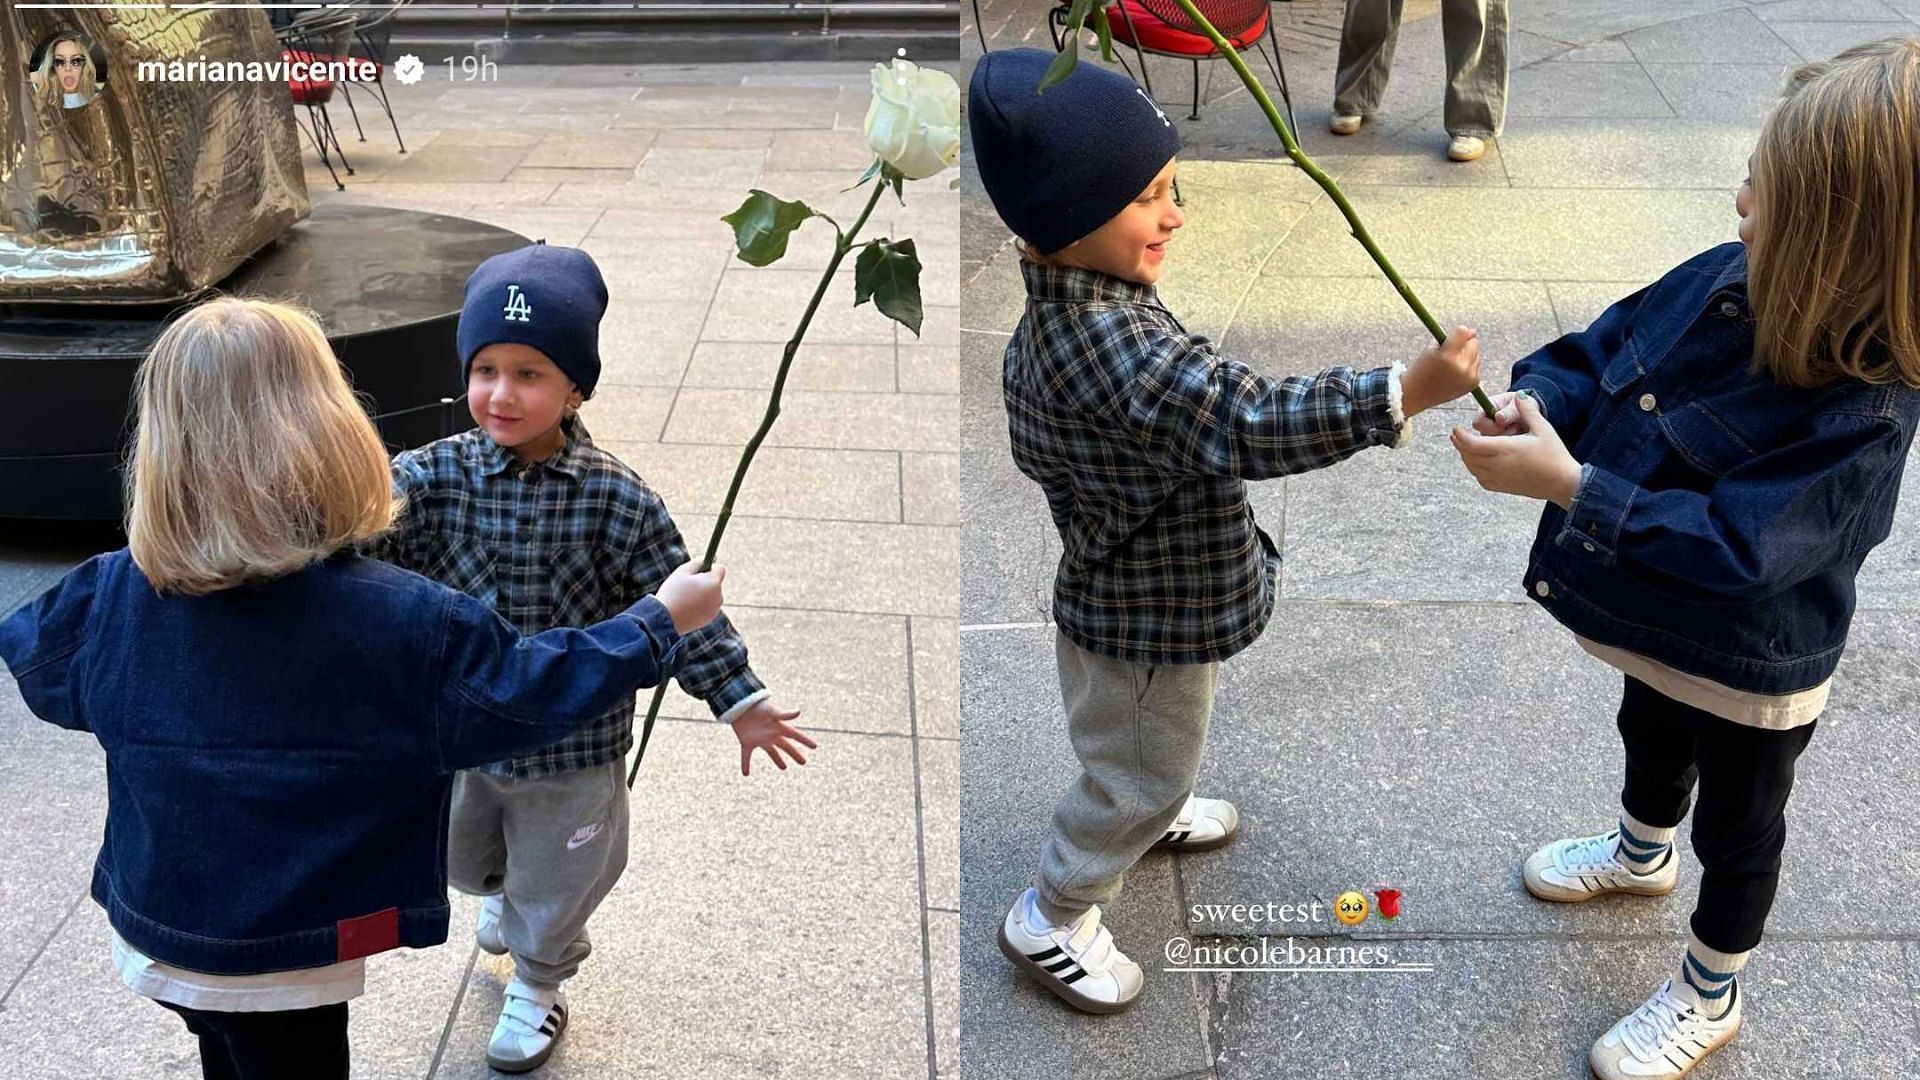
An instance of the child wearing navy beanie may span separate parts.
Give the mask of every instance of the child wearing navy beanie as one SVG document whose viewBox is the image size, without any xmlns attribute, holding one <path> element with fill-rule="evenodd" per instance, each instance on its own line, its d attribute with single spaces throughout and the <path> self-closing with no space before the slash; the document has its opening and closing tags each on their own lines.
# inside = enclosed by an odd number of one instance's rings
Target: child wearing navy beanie
<svg viewBox="0 0 1920 1080">
<path fill-rule="evenodd" d="M 391 464 L 395 492 L 406 505 L 372 554 L 486 601 L 517 628 L 586 627 L 648 590 L 689 559 L 681 534 L 660 497 L 632 469 L 593 443 L 574 411 L 593 393 L 601 373 L 597 328 L 609 301 L 603 278 L 587 252 L 540 242 L 489 258 L 470 275 L 457 332 L 457 346 L 476 428 L 398 455 Z M 567 1028 L 568 1008 L 561 988 L 592 951 L 586 923 L 621 875 L 627 862 L 629 811 L 623 765 L 633 741 L 634 698 L 630 695 L 570 737 L 527 754 L 457 773 L 449 823 L 446 876 L 455 889 L 484 897 L 475 938 L 484 952 L 512 955 L 515 969 L 488 1047 L 487 1064 L 498 1072 L 521 1073 L 542 1066 Z M 785 770 L 782 752 L 805 764 L 794 744 L 817 745 L 790 723 L 799 713 L 779 708 L 749 664 L 744 642 L 724 615 L 685 636 L 679 685 L 732 725 L 742 748 L 742 772 L 758 747 Z"/>
<path fill-rule="evenodd" d="M 1231 802 L 1193 795 L 1220 664 L 1256 639 L 1271 616 L 1277 590 L 1278 548 L 1253 521 L 1245 482 L 1330 466 L 1371 445 L 1403 446 L 1410 416 L 1466 393 L 1478 381 L 1479 351 L 1474 331 L 1462 328 L 1409 363 L 1273 379 L 1219 353 L 1206 337 L 1188 332 L 1156 296 L 1169 242 L 1186 219 L 1170 194 L 1180 137 L 1158 105 L 1132 81 L 1086 61 L 1045 93 L 1037 89 L 1053 53 L 1011 49 L 986 53 L 970 80 L 969 120 L 978 170 L 993 205 L 1020 242 L 1028 303 L 1005 351 L 1003 385 L 1014 461 L 1045 493 L 1064 545 L 1054 588 L 1055 646 L 1069 733 L 1081 770 L 1056 805 L 1036 878 L 1003 920 L 999 945 L 1012 962 L 1070 1005 L 1095 1013 L 1119 1012 L 1139 999 L 1142 969 L 1116 948 L 1098 907 L 1117 897 L 1125 872 L 1150 849 L 1203 850 L 1230 842 L 1240 822 Z"/>
</svg>

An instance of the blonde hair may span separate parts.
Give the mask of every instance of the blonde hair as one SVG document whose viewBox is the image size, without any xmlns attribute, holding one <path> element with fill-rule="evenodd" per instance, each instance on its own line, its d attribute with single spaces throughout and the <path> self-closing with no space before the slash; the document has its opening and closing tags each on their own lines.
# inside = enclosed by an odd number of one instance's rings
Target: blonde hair
<svg viewBox="0 0 1920 1080">
<path fill-rule="evenodd" d="M 1749 291 L 1756 318 L 1755 364 L 1786 385 L 1814 387 L 1844 376 L 1872 383 L 1902 382 L 1920 388 L 1920 38 L 1867 43 L 1796 71 L 1763 125 L 1752 167 L 1755 228 L 1748 255 Z"/>
<path fill-rule="evenodd" d="M 1042 266 L 1055 267 L 1070 265 L 1061 258 L 1061 252 L 1056 252 L 1051 255 L 1043 255 L 1028 242 L 1016 236 L 1014 240 L 1015 249 L 1022 260 L 1031 263 Z"/>
<path fill-rule="evenodd" d="M 313 316 L 293 306 L 261 299 L 219 298 L 197 306 L 164 330 L 136 374 L 137 426 L 127 472 L 126 528 L 132 557 L 158 592 L 203 595 L 253 580 L 288 574 L 387 530 L 396 510 L 385 449 Z"/>
<path fill-rule="evenodd" d="M 77 33 L 63 32 L 47 42 L 41 63 L 32 73 L 32 81 L 47 104 L 55 108 L 65 108 L 64 95 L 53 67 L 58 45 L 70 42 L 81 47 L 84 64 L 78 93 L 90 103 L 96 95 L 98 77 L 89 43 Z"/>
</svg>

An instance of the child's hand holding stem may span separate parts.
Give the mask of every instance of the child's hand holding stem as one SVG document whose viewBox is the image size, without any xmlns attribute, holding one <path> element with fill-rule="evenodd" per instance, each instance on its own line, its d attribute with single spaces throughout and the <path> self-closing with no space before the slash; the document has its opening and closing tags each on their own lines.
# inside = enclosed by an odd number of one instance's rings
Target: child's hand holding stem
<svg viewBox="0 0 1920 1080">
<path fill-rule="evenodd" d="M 1457 327 L 1443 342 L 1423 350 L 1402 375 L 1402 403 L 1404 414 L 1409 418 L 1428 409 L 1465 395 L 1478 387 L 1480 367 L 1480 347 L 1475 328 Z"/>
<path fill-rule="evenodd" d="M 1494 418 L 1477 417 L 1472 428 L 1461 426 L 1454 428 L 1450 439 L 1470 473 L 1487 490 L 1546 500 L 1568 509 L 1579 485 L 1582 467 L 1541 412 L 1538 401 L 1530 393 L 1501 394 Z M 1517 426 L 1502 420 L 1517 409 Z M 1514 434 L 1485 434 L 1481 431 L 1518 431 Z"/>
<path fill-rule="evenodd" d="M 719 615 L 722 604 L 722 586 L 725 574 L 724 566 L 715 565 L 710 572 L 700 572 L 697 562 L 689 561 L 676 569 L 655 593 L 656 597 L 667 609 L 677 632 L 684 635 L 710 624 Z"/>
</svg>

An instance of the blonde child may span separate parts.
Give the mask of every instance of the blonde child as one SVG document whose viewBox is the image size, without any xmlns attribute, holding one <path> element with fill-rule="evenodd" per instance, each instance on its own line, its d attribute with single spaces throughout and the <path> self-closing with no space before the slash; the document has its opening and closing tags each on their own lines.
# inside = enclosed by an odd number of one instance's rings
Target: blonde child
<svg viewBox="0 0 1920 1080">
<path fill-rule="evenodd" d="M 1219 664 L 1259 636 L 1274 608 L 1278 562 L 1275 545 L 1253 522 L 1245 482 L 1330 466 L 1369 446 L 1404 444 L 1408 417 L 1467 392 L 1477 381 L 1479 350 L 1473 331 L 1462 329 L 1406 366 L 1336 367 L 1312 376 L 1266 378 L 1187 331 L 1156 297 L 1168 244 L 1185 220 L 1170 194 L 1179 137 L 1160 109 L 1132 82 L 1085 62 L 1065 82 L 1035 94 L 1052 53 L 1007 49 L 986 54 L 972 75 L 970 118 L 976 161 L 994 206 L 1022 244 L 1028 304 L 1006 350 L 1003 386 L 1015 464 L 1043 488 L 1065 547 L 1055 583 L 1056 653 L 1069 733 L 1082 772 L 1056 806 L 1035 886 L 1018 897 L 1000 929 L 1002 953 L 1046 989 L 1083 1011 L 1116 1012 L 1131 1006 L 1142 991 L 1141 969 L 1115 947 L 1098 907 L 1118 895 L 1124 873 L 1151 848 L 1199 850 L 1227 843 L 1237 832 L 1238 812 L 1229 801 L 1193 796 Z"/>
<path fill-rule="evenodd" d="M 1794 767 L 1824 710 L 1854 609 L 1855 579 L 1868 552 L 1888 536 L 1905 461 L 1920 418 L 1920 39 L 1867 44 L 1800 70 L 1767 118 L 1737 202 L 1740 241 L 1706 251 L 1610 309 L 1584 332 L 1562 338 L 1517 363 L 1498 415 L 1453 434 L 1463 461 L 1485 488 L 1547 500 L 1524 583 L 1533 597 L 1626 681 L 1617 719 L 1626 759 L 1619 820 L 1608 832 L 1546 844 L 1523 864 L 1524 885 L 1541 899 L 1571 903 L 1606 893 L 1664 895 L 1676 885 L 1675 834 L 1698 784 L 1691 841 L 1704 869 L 1687 949 L 1672 977 L 1592 1045 L 1591 1066 L 1603 1080 L 1677 1078 L 1733 1037 L 1742 1023 L 1742 969 L 1760 938 L 1777 888 Z"/>
<path fill-rule="evenodd" d="M 393 509 L 384 450 L 314 319 L 288 306 L 223 298 L 192 309 L 164 332 L 139 370 L 126 522 L 129 547 L 92 558 L 0 624 L 0 650 L 30 710 L 53 724 L 93 733 L 106 753 L 107 827 L 90 889 L 112 924 L 114 961 L 126 985 L 181 1015 L 198 1040 L 207 1080 L 348 1077 L 347 1002 L 364 991 L 364 956 L 443 943 L 449 922 L 443 842 L 454 772 L 553 741 L 676 669 L 687 633 L 718 617 L 722 571 L 695 575 L 690 565 L 626 610 L 590 627 L 523 636 L 479 601 L 352 551 L 388 527 Z"/>
</svg>

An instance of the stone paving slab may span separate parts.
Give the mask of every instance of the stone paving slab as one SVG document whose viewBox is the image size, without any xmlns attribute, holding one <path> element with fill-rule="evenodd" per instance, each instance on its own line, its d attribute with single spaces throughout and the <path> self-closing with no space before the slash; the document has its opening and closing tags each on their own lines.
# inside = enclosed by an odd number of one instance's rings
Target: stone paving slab
<svg viewBox="0 0 1920 1080">
<path fill-rule="evenodd" d="M 1515 1080 L 1588 1080 L 1588 1047 L 1614 1022 L 1635 1007 L 1673 970 L 1682 941 L 1417 942 L 1398 947 L 1394 955 L 1418 956 L 1435 964 L 1432 974 L 1244 974 L 1229 976 L 1216 1071 L 1221 1080 L 1359 1077 L 1393 1080 L 1453 1080 L 1469 1062 L 1473 1075 Z M 1908 946 L 1892 942 L 1764 942 L 1748 970 L 1745 1025 L 1736 1039 L 1689 1075 L 1699 1080 L 1745 1077 L 1847 1078 L 1905 1076 L 1919 1068 Z M 1871 1012 L 1858 1007 L 1863 997 L 1879 1003 Z"/>
<path fill-rule="evenodd" d="M 907 619 L 897 616 L 754 607 L 729 603 L 726 612 L 747 644 L 751 664 L 781 706 L 802 712 L 798 727 L 907 736 L 912 730 L 907 674 Z M 676 680 L 663 703 L 661 715 L 712 721 L 713 709 L 682 692 Z M 651 693 L 641 692 L 639 706 L 642 717 Z M 861 656 L 860 664 L 845 664 L 845 656 Z"/>
<path fill-rule="evenodd" d="M 912 638 L 916 720 L 922 738 L 959 738 L 958 623 L 955 619 L 918 616 L 909 620 Z"/>
<path fill-rule="evenodd" d="M 74 908 L 89 886 L 94 854 L 99 850 L 104 820 L 103 758 L 93 738 L 48 725 L 27 711 L 11 676 L 0 672 L 0 791 L 11 795 L 6 831 L 10 843 L 23 857 L 9 860 L 0 878 L 0 1011 L 11 995 L 6 991 L 24 976 L 39 949 Z"/>
<path fill-rule="evenodd" d="M 727 597 L 730 604 L 950 617 L 955 613 L 952 592 L 940 584 L 958 577 L 955 527 L 825 521 L 800 522 L 736 516 L 730 521 L 720 562 L 728 566 Z M 715 519 L 710 515 L 676 514 L 689 550 L 703 550 Z"/>
<path fill-rule="evenodd" d="M 735 512 L 759 517 L 897 522 L 903 520 L 900 455 L 891 451 L 812 449 L 762 446 L 736 500 Z M 717 453 L 709 447 L 661 443 L 602 441 L 597 442 L 646 478 L 674 512 L 718 513 L 738 464 L 738 454 Z M 915 488 L 914 498 L 924 498 L 926 493 Z"/>
<path fill-rule="evenodd" d="M 949 395 L 908 395 L 790 389 L 782 396 L 780 422 L 768 433 L 766 445 L 856 450 L 895 449 L 948 453 L 958 448 L 956 438 L 957 401 Z M 680 390 L 662 438 L 669 443 L 744 446 L 761 423 L 767 397 L 766 391 L 685 387 Z"/>
<path fill-rule="evenodd" d="M 1421 187 L 1355 187 L 1347 191 L 1374 237 L 1402 275 L 1410 278 L 1451 277 L 1469 264 L 1478 278 L 1518 280 L 1651 280 L 1709 246 L 1735 238 L 1736 218 L 1729 193 L 1721 191 L 1632 190 L 1476 189 Z M 1366 277 L 1378 272 L 1374 264 L 1348 234 L 1346 223 L 1331 202 L 1317 203 L 1287 241 L 1286 276 Z M 1268 264 L 1268 274 L 1279 274 L 1278 260 Z"/>
</svg>

